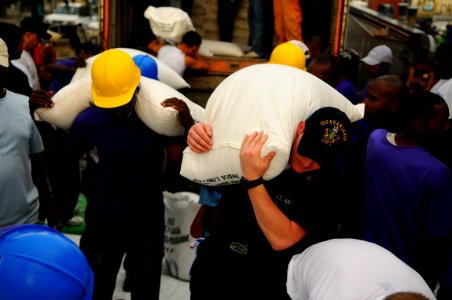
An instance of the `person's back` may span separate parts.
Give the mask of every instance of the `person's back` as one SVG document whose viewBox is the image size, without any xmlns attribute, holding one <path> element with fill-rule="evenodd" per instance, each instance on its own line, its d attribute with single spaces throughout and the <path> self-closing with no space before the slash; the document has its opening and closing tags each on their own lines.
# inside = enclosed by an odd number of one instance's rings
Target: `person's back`
<svg viewBox="0 0 452 300">
<path fill-rule="evenodd" d="M 408 292 L 420 294 L 420 298 L 404 298 L 412 300 L 432 300 L 436 299 L 431 289 L 418 273 L 386 249 L 373 243 L 356 239 L 331 239 L 311 246 L 299 254 L 293 256 L 288 268 L 287 283 L 288 292 L 292 300 L 306 300 L 310 299 L 333 300 L 392 299 L 387 296 L 402 292 Z"/>
<path fill-rule="evenodd" d="M 429 92 L 414 93 L 401 107 L 402 130 L 395 134 L 383 129 L 375 130 L 369 137 L 366 160 L 366 221 L 364 239 L 379 244 L 393 253 L 421 274 L 433 290 L 438 279 L 444 292 L 450 292 L 450 283 L 447 283 L 444 277 L 450 252 L 450 240 L 452 236 L 452 179 L 449 169 L 424 149 L 426 144 L 433 143 L 438 135 L 443 133 L 448 114 L 447 106 L 442 98 Z"/>
</svg>

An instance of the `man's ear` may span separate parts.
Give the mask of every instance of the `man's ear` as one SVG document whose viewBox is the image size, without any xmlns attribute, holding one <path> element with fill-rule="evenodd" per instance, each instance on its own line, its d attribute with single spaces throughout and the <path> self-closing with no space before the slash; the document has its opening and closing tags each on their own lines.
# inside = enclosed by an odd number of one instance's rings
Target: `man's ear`
<svg viewBox="0 0 452 300">
<path fill-rule="evenodd" d="M 304 121 L 300 121 L 299 125 L 298 123 L 297 131 L 297 135 L 299 135 L 303 133 L 304 133 L 305 129 L 305 121 L 303 120 Z"/>
</svg>

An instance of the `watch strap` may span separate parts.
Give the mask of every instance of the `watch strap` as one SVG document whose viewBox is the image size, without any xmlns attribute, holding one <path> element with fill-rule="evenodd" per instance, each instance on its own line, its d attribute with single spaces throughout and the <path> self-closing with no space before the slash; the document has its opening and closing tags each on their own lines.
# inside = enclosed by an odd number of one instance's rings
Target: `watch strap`
<svg viewBox="0 0 452 300">
<path fill-rule="evenodd" d="M 264 181 L 262 177 L 260 177 L 257 179 L 249 181 L 244 177 L 242 177 L 240 181 L 240 183 L 244 189 L 248 190 L 252 188 L 256 187 L 264 183 Z"/>
</svg>

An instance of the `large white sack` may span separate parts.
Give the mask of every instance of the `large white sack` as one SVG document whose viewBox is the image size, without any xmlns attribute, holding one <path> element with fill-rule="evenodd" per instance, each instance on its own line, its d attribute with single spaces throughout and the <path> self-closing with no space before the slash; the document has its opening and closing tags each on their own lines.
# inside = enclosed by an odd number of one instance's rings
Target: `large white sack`
<svg viewBox="0 0 452 300">
<path fill-rule="evenodd" d="M 296 134 L 296 129 L 299 122 L 306 119 L 317 109 L 328 106 L 335 107 L 346 113 L 352 123 L 362 118 L 364 114 L 364 104 L 354 105 L 347 99 L 333 88 L 315 76 L 299 69 L 284 65 L 274 64 L 257 64 L 242 69 L 232 74 L 219 84 L 208 100 L 205 111 L 207 123 L 212 126 L 213 134 L 213 147 L 208 153 L 196 154 L 187 147 L 184 151 L 180 175 L 185 177 L 195 182 L 213 186 L 238 183 L 242 175 L 239 156 L 240 148 L 244 135 L 263 130 L 269 137 L 262 151 L 262 156 L 274 150 L 277 154 L 273 159 L 269 168 L 263 177 L 267 180 L 274 178 L 282 172 L 287 165 L 292 144 Z"/>
<path fill-rule="evenodd" d="M 80 112 L 92 105 L 91 87 L 92 83 L 91 76 L 84 78 L 65 86 L 52 96 L 52 100 L 54 104 L 52 108 L 39 108 L 35 110 L 34 116 L 37 121 L 45 121 L 56 126 L 56 127 L 67 130 L 72 126 L 73 122 Z"/>
<path fill-rule="evenodd" d="M 205 119 L 203 107 L 193 102 L 181 93 L 173 88 L 159 81 L 142 76 L 140 81 L 141 86 L 136 107 L 137 114 L 146 125 L 158 133 L 169 136 L 180 136 L 184 134 L 185 130 L 180 124 L 177 118 L 178 112 L 174 109 L 170 107 L 164 107 L 160 104 L 163 100 L 174 97 L 178 98 L 184 101 L 190 109 L 190 113 L 195 121 L 204 121 Z"/>
<path fill-rule="evenodd" d="M 136 105 L 136 110 L 139 117 L 146 125 L 159 134 L 170 136 L 180 136 L 184 134 L 185 130 L 180 124 L 177 118 L 178 111 L 170 107 L 164 107 L 160 104 L 163 100 L 174 97 L 178 98 L 184 101 L 190 109 L 190 113 L 196 121 L 204 121 L 204 108 L 190 100 L 178 91 L 162 82 L 142 76 L 140 80 L 140 88 Z M 54 105 L 52 108 L 40 108 L 35 111 L 35 118 L 41 121 L 45 121 L 65 130 L 69 130 L 79 113 L 90 106 L 92 102 L 91 89 L 91 78 L 85 78 L 69 84 L 57 92 L 52 98 Z"/>
<path fill-rule="evenodd" d="M 195 257 L 196 251 L 189 246 L 196 240 L 190 234 L 190 226 L 200 207 L 199 200 L 199 195 L 191 192 L 182 192 L 172 193 L 165 191 L 163 192 L 165 208 L 165 229 L 164 252 L 164 266 L 170 275 L 176 278 L 187 281 L 190 279 L 189 272 Z"/>
<path fill-rule="evenodd" d="M 186 12 L 179 8 L 173 7 L 159 7 L 149 6 L 144 13 L 144 17 L 149 20 L 150 27 L 155 36 L 164 39 L 172 41 L 176 43 L 180 42 L 184 34 L 189 31 L 195 30 L 192 21 L 190 17 Z"/>
<path fill-rule="evenodd" d="M 178 89 L 190 87 L 183 77 L 181 76 L 170 67 L 156 57 L 150 54 L 136 49 L 128 48 L 114 48 L 123 51 L 127 53 L 132 57 L 139 55 L 147 55 L 154 59 L 157 63 L 158 75 L 159 81 L 160 81 L 176 89 Z M 77 69 L 71 81 L 74 82 L 82 78 L 91 78 L 91 72 L 92 64 L 99 54 L 86 59 L 86 67 Z"/>
</svg>

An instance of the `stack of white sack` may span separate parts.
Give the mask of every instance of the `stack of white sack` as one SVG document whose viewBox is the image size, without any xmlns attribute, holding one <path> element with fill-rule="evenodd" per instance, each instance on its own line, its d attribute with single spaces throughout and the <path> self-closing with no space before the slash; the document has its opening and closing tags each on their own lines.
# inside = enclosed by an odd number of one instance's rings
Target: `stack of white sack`
<svg viewBox="0 0 452 300">
<path fill-rule="evenodd" d="M 204 121 L 204 108 L 193 102 L 175 89 L 162 82 L 142 76 L 140 80 L 140 89 L 137 100 L 136 107 L 137 114 L 145 124 L 157 133 L 168 136 L 181 136 L 186 132 L 180 124 L 177 117 L 178 113 L 174 108 L 168 107 L 164 107 L 160 104 L 166 99 L 175 97 L 184 101 L 187 105 L 193 118 L 197 121 Z M 40 108 L 35 111 L 35 119 L 39 121 L 45 121 L 57 127 L 65 130 L 69 130 L 78 114 L 88 107 L 92 104 L 91 88 L 92 82 L 90 77 L 71 83 L 60 90 L 51 98 L 55 105 L 51 108 Z"/>
<path fill-rule="evenodd" d="M 208 153 L 196 154 L 187 147 L 184 151 L 181 171 L 181 175 L 192 181 L 205 185 L 216 186 L 238 183 L 242 175 L 239 156 L 241 144 L 245 135 L 258 131 L 266 133 L 269 137 L 262 150 L 262 157 L 271 151 L 275 151 L 276 155 L 273 159 L 269 168 L 263 176 L 265 180 L 272 179 L 281 173 L 287 166 L 292 144 L 296 134 L 296 129 L 299 122 L 308 118 L 313 112 L 322 107 L 335 107 L 344 112 L 352 122 L 356 121 L 362 118 L 364 114 L 364 104 L 354 105 L 340 93 L 320 79 L 309 73 L 289 66 L 276 64 L 258 64 L 241 69 L 234 73 L 221 82 L 214 91 L 208 100 L 205 111 L 207 124 L 211 125 L 213 132 L 213 147 Z"/>
</svg>

